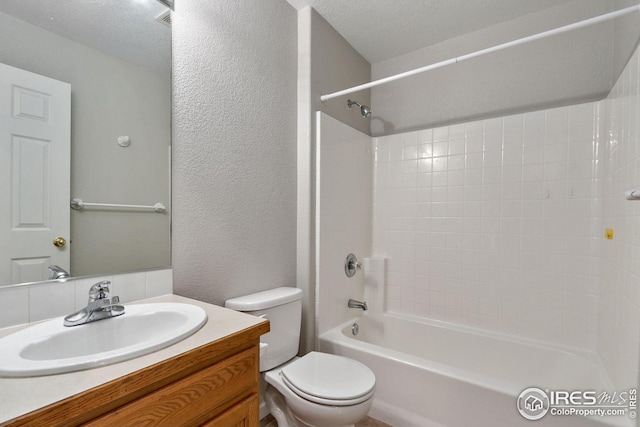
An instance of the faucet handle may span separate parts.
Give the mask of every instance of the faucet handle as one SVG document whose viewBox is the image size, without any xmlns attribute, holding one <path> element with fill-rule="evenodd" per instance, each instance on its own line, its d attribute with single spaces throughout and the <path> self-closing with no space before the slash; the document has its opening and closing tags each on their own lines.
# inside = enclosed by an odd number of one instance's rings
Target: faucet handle
<svg viewBox="0 0 640 427">
<path fill-rule="evenodd" d="M 94 301 L 107 298 L 109 291 L 109 285 L 112 283 L 109 281 L 101 281 L 91 286 L 89 293 L 89 302 L 94 302 Z"/>
</svg>

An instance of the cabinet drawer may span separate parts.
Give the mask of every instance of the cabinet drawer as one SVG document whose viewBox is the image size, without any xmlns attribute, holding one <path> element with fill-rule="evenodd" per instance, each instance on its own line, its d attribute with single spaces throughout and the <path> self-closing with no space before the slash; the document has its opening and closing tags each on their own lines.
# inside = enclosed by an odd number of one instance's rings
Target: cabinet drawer
<svg viewBox="0 0 640 427">
<path fill-rule="evenodd" d="M 258 358 L 256 347 L 246 350 L 207 368 L 149 394 L 116 410 L 89 422 L 87 426 L 113 426 L 148 425 L 169 427 L 199 425 L 214 417 L 242 399 L 258 391 Z"/>
</svg>

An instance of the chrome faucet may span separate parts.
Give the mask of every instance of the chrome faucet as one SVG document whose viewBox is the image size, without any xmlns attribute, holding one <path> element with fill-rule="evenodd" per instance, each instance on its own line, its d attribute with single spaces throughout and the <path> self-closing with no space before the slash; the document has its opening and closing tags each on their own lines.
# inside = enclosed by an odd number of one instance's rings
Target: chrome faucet
<svg viewBox="0 0 640 427">
<path fill-rule="evenodd" d="M 67 272 L 62 268 L 56 265 L 51 265 L 47 267 L 51 272 L 52 273 L 50 277 L 48 277 L 48 280 L 53 280 L 69 278 L 70 276 L 68 272 Z"/>
<path fill-rule="evenodd" d="M 365 311 L 368 309 L 366 301 L 358 301 L 353 299 L 349 299 L 348 302 L 348 307 L 351 308 L 359 308 Z"/>
<path fill-rule="evenodd" d="M 93 285 L 89 291 L 89 297 L 88 304 L 85 308 L 64 317 L 64 326 L 75 326 L 84 324 L 99 320 L 118 316 L 124 314 L 124 306 L 120 305 L 118 296 L 109 297 L 109 289 L 110 281 L 102 281 Z"/>
</svg>

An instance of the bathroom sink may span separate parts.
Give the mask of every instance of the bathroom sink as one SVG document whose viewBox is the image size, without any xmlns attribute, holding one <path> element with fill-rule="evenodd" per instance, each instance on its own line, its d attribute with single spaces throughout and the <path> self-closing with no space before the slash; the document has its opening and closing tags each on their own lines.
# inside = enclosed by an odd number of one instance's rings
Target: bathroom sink
<svg viewBox="0 0 640 427">
<path fill-rule="evenodd" d="M 177 303 L 152 303 L 126 306 L 124 315 L 97 321 L 78 326 L 68 327 L 63 326 L 63 317 L 39 323 L 4 337 L 0 338 L 0 376 L 13 377 L 28 377 L 62 373 L 94 368 L 134 358 L 171 345 L 182 340 L 195 332 L 207 322 L 207 315 L 203 309 L 194 305 Z"/>
</svg>

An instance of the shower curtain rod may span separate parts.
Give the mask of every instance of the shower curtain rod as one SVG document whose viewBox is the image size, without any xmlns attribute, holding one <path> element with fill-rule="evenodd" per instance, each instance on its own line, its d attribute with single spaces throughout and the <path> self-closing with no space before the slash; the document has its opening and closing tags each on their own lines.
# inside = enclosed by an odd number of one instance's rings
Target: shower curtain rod
<svg viewBox="0 0 640 427">
<path fill-rule="evenodd" d="M 340 96 L 349 94 L 374 87 L 431 70 L 454 64 L 473 58 L 504 49 L 551 36 L 592 25 L 614 19 L 631 13 L 640 11 L 640 4 L 629 7 L 564 26 L 525 37 L 474 52 L 422 67 L 380 79 L 364 84 L 332 93 L 323 95 L 320 98 L 323 102 Z"/>
</svg>

